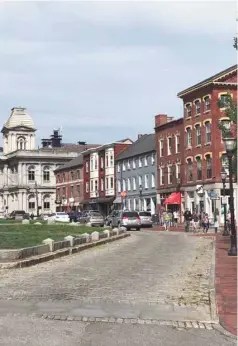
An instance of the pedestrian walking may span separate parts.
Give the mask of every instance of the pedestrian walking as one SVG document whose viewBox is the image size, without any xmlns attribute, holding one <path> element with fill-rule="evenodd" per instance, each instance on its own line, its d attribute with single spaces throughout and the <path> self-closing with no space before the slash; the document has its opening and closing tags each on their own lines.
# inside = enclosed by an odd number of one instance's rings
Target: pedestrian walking
<svg viewBox="0 0 238 346">
<path fill-rule="evenodd" d="M 179 216 L 177 211 L 174 211 L 173 214 L 173 220 L 174 224 L 173 224 L 176 228 L 178 225 L 178 218 Z"/>
<path fill-rule="evenodd" d="M 204 215 L 203 224 L 204 233 L 207 233 L 209 229 L 209 218 L 207 213 Z"/>
<path fill-rule="evenodd" d="M 199 222 L 199 217 L 197 213 L 195 211 L 192 216 L 192 228 L 194 233 L 197 233 L 198 232 Z"/>
<path fill-rule="evenodd" d="M 166 231 L 168 231 L 168 229 L 170 222 L 170 216 L 168 212 L 166 212 L 164 218 L 164 223 L 165 221 L 164 226 Z"/>
<path fill-rule="evenodd" d="M 192 216 L 191 212 L 187 207 L 184 213 L 185 225 L 185 232 L 189 232 L 190 225 L 191 219 L 192 221 Z"/>
</svg>

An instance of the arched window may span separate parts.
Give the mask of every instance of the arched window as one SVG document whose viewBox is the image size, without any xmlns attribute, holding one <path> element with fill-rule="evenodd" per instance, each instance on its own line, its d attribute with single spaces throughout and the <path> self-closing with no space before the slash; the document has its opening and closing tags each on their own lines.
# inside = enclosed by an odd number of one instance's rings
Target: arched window
<svg viewBox="0 0 238 346">
<path fill-rule="evenodd" d="M 212 177 L 212 159 L 211 155 L 206 155 L 206 173 L 207 179 L 211 179 Z"/>
<path fill-rule="evenodd" d="M 50 180 L 50 170 L 48 166 L 45 166 L 43 169 L 43 181 L 45 182 L 49 182 Z"/>
<path fill-rule="evenodd" d="M 30 166 L 28 169 L 28 181 L 32 182 L 35 181 L 35 168 L 34 166 Z"/>
<path fill-rule="evenodd" d="M 28 201 L 28 207 L 29 211 L 34 211 L 35 209 L 36 204 L 35 201 L 35 197 L 32 193 L 30 196 L 29 194 Z"/>
<path fill-rule="evenodd" d="M 44 194 L 43 201 L 43 209 L 46 210 L 50 210 L 50 195 L 46 194 L 45 196 Z"/>
<path fill-rule="evenodd" d="M 188 158 L 187 161 L 187 181 L 193 181 L 193 162 L 191 158 Z"/>
<path fill-rule="evenodd" d="M 17 149 L 20 150 L 25 150 L 26 148 L 26 141 L 25 137 L 19 137 L 17 141 Z"/>
</svg>

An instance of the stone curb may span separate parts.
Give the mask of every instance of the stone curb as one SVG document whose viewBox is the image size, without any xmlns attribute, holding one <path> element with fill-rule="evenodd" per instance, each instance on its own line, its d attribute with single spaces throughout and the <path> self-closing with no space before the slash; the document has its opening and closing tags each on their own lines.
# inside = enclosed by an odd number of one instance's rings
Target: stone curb
<svg viewBox="0 0 238 346">
<path fill-rule="evenodd" d="M 209 292 L 210 306 L 210 312 L 212 321 L 219 323 L 219 318 L 217 313 L 216 298 L 215 284 L 216 272 L 216 238 L 215 238 L 212 244 L 212 256 L 210 272 L 209 286 L 210 286 Z"/>
<path fill-rule="evenodd" d="M 231 333 L 225 329 L 222 325 L 218 323 L 219 324 L 214 325 L 214 329 L 218 331 L 222 334 L 235 340 L 237 340 L 237 336 L 236 335 Z"/>
<path fill-rule="evenodd" d="M 90 248 L 108 243 L 125 238 L 130 236 L 130 234 L 128 233 L 124 233 L 119 235 L 113 236 L 109 238 L 104 238 L 94 242 L 84 244 L 70 248 L 59 250 L 55 252 L 42 255 L 41 256 L 33 257 L 15 262 L 9 263 L 0 263 L 0 269 L 9 269 L 22 268 L 32 266 L 41 263 L 45 262 L 65 256 L 77 253 L 87 249 Z"/>
</svg>

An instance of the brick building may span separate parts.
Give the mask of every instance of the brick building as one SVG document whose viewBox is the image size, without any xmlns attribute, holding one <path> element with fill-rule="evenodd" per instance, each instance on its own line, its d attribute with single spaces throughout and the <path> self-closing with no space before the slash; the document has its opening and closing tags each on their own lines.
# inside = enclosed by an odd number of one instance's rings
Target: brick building
<svg viewBox="0 0 238 346">
<path fill-rule="evenodd" d="M 82 209 L 83 193 L 83 156 L 81 155 L 70 161 L 61 167 L 55 170 L 56 180 L 56 197 L 57 211 L 61 211 L 63 210 L 67 211 L 74 210 L 78 210 Z"/>
<path fill-rule="evenodd" d="M 219 122 L 222 121 L 229 127 L 225 113 L 225 108 L 220 109 L 217 104 L 220 97 L 224 102 L 228 92 L 232 95 L 233 99 L 237 101 L 237 65 L 235 65 L 205 80 L 178 93 L 178 97 L 182 99 L 184 107 L 184 143 L 181 143 L 184 148 L 184 169 L 181 169 L 181 185 L 184 192 L 185 206 L 192 210 L 203 210 L 208 213 L 210 217 L 214 216 L 215 209 L 218 209 L 220 217 L 221 215 L 221 203 L 222 187 L 220 174 L 223 166 L 227 170 L 227 160 L 222 139 L 220 130 L 218 128 Z M 227 198 L 227 203 L 229 203 L 229 187 L 227 182 L 227 188 L 226 192 Z M 237 189 L 234 197 L 237 199 Z"/>
<path fill-rule="evenodd" d="M 155 115 L 155 129 L 156 141 L 157 163 L 157 201 L 158 209 L 165 206 L 164 202 L 172 193 L 180 194 L 181 182 L 181 175 L 180 171 L 183 166 L 183 153 L 184 129 L 183 118 L 177 119 L 176 120 L 164 114 Z M 170 203 L 169 209 L 181 211 L 180 205 Z"/>
<path fill-rule="evenodd" d="M 84 199 L 83 203 L 85 209 L 91 209 L 98 210 L 104 215 L 108 214 L 115 198 L 116 193 L 115 178 L 116 180 L 115 169 L 115 160 L 118 154 L 127 148 L 132 142 L 129 138 L 121 141 L 100 146 L 94 149 L 90 149 L 83 152 L 83 156 L 84 194 Z"/>
</svg>

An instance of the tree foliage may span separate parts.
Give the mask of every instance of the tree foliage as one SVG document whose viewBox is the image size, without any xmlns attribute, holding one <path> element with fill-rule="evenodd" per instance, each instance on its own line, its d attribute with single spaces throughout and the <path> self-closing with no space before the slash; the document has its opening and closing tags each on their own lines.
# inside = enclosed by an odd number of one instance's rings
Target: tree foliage
<svg viewBox="0 0 238 346">
<path fill-rule="evenodd" d="M 224 99 L 219 99 L 218 103 L 218 107 L 220 108 L 224 108 L 224 112 L 226 116 L 229 120 L 229 126 L 227 126 L 227 124 L 222 121 L 219 122 L 219 129 L 221 130 L 222 134 L 222 138 L 231 138 L 235 137 L 236 139 L 236 146 L 234 150 L 233 163 L 233 173 L 237 181 L 237 104 L 236 100 L 234 101 L 230 93 L 228 93 L 226 98 Z"/>
</svg>

